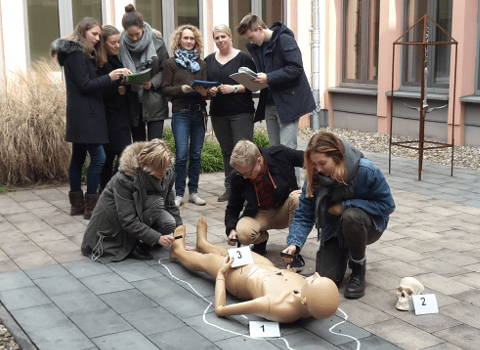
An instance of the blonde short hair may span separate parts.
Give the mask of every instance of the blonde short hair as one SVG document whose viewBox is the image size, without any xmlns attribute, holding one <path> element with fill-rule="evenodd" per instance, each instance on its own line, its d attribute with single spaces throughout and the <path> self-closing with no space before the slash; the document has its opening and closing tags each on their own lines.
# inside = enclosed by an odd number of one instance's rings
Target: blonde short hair
<svg viewBox="0 0 480 350">
<path fill-rule="evenodd" d="M 261 155 L 261 153 L 257 146 L 252 142 L 247 140 L 239 140 L 233 149 L 230 160 L 230 164 L 233 168 L 249 166 L 254 166 L 257 160 Z"/>
<path fill-rule="evenodd" d="M 213 37 L 215 32 L 222 32 L 232 37 L 232 33 L 231 28 L 224 24 L 220 24 L 215 26 L 214 27 L 212 33 Z"/>
<path fill-rule="evenodd" d="M 183 32 L 186 28 L 192 31 L 194 35 L 195 39 L 195 49 L 197 49 L 198 53 L 201 54 L 203 50 L 203 38 L 201 33 L 198 28 L 194 25 L 190 24 L 186 24 L 180 26 L 176 28 L 172 35 L 171 40 L 171 44 L 170 48 L 174 54 L 177 49 L 181 48 L 180 40 Z"/>
<path fill-rule="evenodd" d="M 166 170 L 170 164 L 173 165 L 175 160 L 174 154 L 173 154 L 165 140 L 157 138 L 147 142 L 140 152 L 138 156 L 138 166 L 147 173 L 152 174 L 158 172 L 162 172 Z"/>
</svg>

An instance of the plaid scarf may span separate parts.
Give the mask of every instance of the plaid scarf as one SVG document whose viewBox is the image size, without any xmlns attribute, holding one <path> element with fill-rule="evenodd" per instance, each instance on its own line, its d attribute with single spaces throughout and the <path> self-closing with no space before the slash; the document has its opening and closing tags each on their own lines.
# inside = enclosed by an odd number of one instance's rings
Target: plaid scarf
<svg viewBox="0 0 480 350">
<path fill-rule="evenodd" d="M 174 60 L 184 67 L 190 69 L 192 73 L 194 73 L 200 70 L 200 66 L 198 62 L 195 61 L 198 57 L 198 53 L 197 49 L 190 50 L 190 51 L 183 49 L 180 48 L 175 51 L 175 56 L 178 57 Z"/>
</svg>

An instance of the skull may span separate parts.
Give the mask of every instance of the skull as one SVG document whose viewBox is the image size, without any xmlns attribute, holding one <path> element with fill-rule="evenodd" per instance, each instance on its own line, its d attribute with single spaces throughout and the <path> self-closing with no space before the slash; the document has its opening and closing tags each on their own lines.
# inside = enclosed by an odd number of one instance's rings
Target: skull
<svg viewBox="0 0 480 350">
<path fill-rule="evenodd" d="M 418 295 L 422 294 L 424 290 L 424 286 L 416 279 L 412 277 L 404 277 L 400 282 L 400 284 L 397 288 L 396 293 L 398 300 L 396 306 L 397 310 L 409 310 L 410 299 L 414 295 Z"/>
</svg>

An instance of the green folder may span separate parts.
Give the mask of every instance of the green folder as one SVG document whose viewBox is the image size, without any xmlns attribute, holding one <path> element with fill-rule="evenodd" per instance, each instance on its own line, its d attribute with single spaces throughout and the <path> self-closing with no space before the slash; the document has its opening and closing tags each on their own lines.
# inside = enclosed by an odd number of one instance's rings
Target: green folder
<svg viewBox="0 0 480 350">
<path fill-rule="evenodd" d="M 142 84 L 151 80 L 151 68 L 149 68 L 145 70 L 137 73 L 136 74 L 126 75 L 125 80 L 126 83 L 141 84 Z"/>
</svg>

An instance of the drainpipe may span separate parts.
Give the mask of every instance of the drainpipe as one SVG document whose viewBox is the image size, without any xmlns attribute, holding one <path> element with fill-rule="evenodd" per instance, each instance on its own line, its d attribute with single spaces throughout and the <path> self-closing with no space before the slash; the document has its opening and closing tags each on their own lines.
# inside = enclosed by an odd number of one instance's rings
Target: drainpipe
<svg viewBox="0 0 480 350">
<path fill-rule="evenodd" d="M 312 53 L 312 61 L 313 67 L 312 72 L 313 94 L 316 106 L 315 110 L 312 112 L 310 125 L 312 130 L 316 130 L 320 129 L 320 113 L 321 109 L 320 98 L 320 46 L 321 42 L 320 37 L 320 11 L 319 0 L 313 0 L 314 23 L 312 29 L 313 34 Z"/>
</svg>

